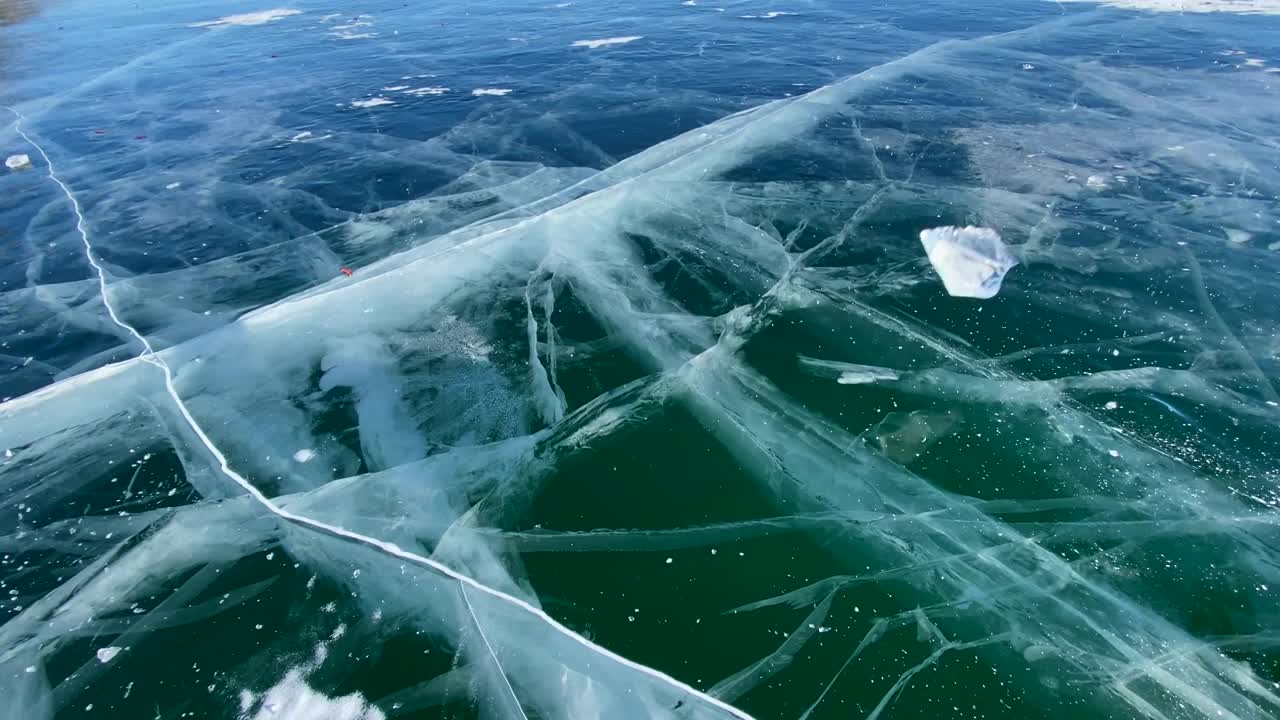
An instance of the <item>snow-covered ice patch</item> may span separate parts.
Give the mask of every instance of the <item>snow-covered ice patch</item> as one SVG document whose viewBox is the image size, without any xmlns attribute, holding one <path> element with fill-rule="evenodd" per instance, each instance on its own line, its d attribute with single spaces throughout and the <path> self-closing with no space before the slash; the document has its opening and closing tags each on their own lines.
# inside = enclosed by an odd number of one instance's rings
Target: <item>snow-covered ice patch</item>
<svg viewBox="0 0 1280 720">
<path fill-rule="evenodd" d="M 208 28 L 238 26 L 252 26 L 261 25 L 276 21 L 286 17 L 301 14 L 301 10 L 280 8 L 260 12 L 232 15 L 215 20 L 192 24 L 191 27 L 204 27 Z"/>
<path fill-rule="evenodd" d="M 314 458 L 316 454 L 314 450 L 307 448 L 298 450 L 294 453 L 293 458 L 296 462 L 303 463 L 307 462 Z"/>
<path fill-rule="evenodd" d="M 1103 189 L 1108 188 L 1107 177 L 1103 175 L 1090 175 L 1086 181 L 1086 186 L 1095 189 Z"/>
<path fill-rule="evenodd" d="M 618 37 L 598 39 L 578 40 L 572 43 L 572 47 L 586 47 L 591 49 L 595 49 L 608 46 L 626 44 L 640 39 L 644 36 L 625 36 L 623 37 Z"/>
<path fill-rule="evenodd" d="M 421 97 L 422 96 L 435 96 L 442 95 L 449 91 L 449 87 L 421 87 L 405 90 L 404 94 Z"/>
<path fill-rule="evenodd" d="M 353 101 L 350 106 L 357 108 L 370 108 L 395 104 L 393 100 L 383 97 L 376 97 L 363 100 Z"/>
<path fill-rule="evenodd" d="M 394 86 L 390 86 L 382 88 L 383 91 L 390 92 L 395 92 L 400 91 L 407 90 L 411 87 L 407 85 L 398 85 Z"/>
<path fill-rule="evenodd" d="M 5 166 L 11 170 L 19 170 L 26 169 L 31 167 L 31 162 L 29 156 L 25 154 L 17 154 L 8 157 L 5 162 Z"/>
<path fill-rule="evenodd" d="M 996 296 L 1005 276 L 1018 262 L 993 229 L 981 227 L 948 227 L 928 228 L 920 233 L 920 238 L 930 262 L 942 280 L 946 290 L 951 296 L 986 299 Z"/>
<path fill-rule="evenodd" d="M 173 190 L 178 188 L 181 186 L 181 182 L 173 182 L 166 185 L 165 188 L 167 190 Z"/>
<path fill-rule="evenodd" d="M 102 647 L 96 651 L 96 656 L 99 661 L 104 664 L 109 662 L 119 654 L 122 648 L 114 646 Z"/>
<path fill-rule="evenodd" d="M 504 96 L 511 93 L 513 89 L 505 88 L 477 88 L 472 91 L 472 96 Z"/>
</svg>

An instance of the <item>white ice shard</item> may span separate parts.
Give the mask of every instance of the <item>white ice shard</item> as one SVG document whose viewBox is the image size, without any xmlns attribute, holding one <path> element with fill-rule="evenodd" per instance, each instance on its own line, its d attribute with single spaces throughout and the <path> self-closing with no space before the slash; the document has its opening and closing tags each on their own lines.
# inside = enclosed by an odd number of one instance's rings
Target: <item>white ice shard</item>
<svg viewBox="0 0 1280 720">
<path fill-rule="evenodd" d="M 998 293 L 1005 276 L 1018 262 L 993 229 L 981 227 L 948 227 L 928 228 L 919 234 L 930 262 L 941 278 L 948 293 L 953 296 L 985 299 L 993 297 Z"/>
<path fill-rule="evenodd" d="M 5 162 L 6 167 L 12 170 L 19 170 L 26 169 L 31 167 L 31 162 L 29 156 L 25 154 L 17 154 L 8 157 Z"/>
</svg>

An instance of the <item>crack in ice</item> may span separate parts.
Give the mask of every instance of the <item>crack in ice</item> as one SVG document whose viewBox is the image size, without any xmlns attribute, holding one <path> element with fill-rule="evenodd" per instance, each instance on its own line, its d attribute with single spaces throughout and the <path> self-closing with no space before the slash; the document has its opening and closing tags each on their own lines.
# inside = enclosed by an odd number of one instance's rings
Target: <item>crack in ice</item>
<svg viewBox="0 0 1280 720">
<path fill-rule="evenodd" d="M 630 660 L 581 636 L 525 600 L 488 586 L 442 563 L 403 549 L 394 544 L 287 510 L 270 499 L 250 481 L 231 467 L 228 459 L 207 434 L 178 392 L 172 368 L 157 354 L 149 341 L 135 328 L 120 317 L 109 296 L 106 270 L 97 260 L 80 203 L 72 191 L 58 176 L 51 160 L 43 148 L 21 128 L 25 118 L 17 109 L 4 106 L 16 119 L 14 130 L 34 148 L 45 162 L 48 176 L 63 191 L 76 217 L 76 229 L 81 239 L 87 261 L 96 272 L 102 301 L 110 319 L 137 340 L 144 350 L 137 358 L 158 368 L 162 374 L 166 391 L 186 424 L 217 463 L 219 471 L 246 492 L 255 502 L 278 518 L 299 526 L 369 547 L 384 554 L 427 568 L 458 582 L 463 586 L 481 592 L 532 616 L 557 633 L 599 655 L 722 710 L 742 720 L 754 720 L 750 714 L 653 668 Z"/>
</svg>

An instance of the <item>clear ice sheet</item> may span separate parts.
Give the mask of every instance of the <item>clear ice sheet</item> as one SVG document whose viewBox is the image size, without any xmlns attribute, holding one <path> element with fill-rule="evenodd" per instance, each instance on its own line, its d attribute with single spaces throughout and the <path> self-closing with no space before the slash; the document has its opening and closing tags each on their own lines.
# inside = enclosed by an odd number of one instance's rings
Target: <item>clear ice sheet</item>
<svg viewBox="0 0 1280 720">
<path fill-rule="evenodd" d="M 825 717 L 1274 718 L 1280 711 L 1277 333 L 1276 116 L 1269 106 L 1238 101 L 1274 93 L 1276 76 L 1222 36 L 1280 48 L 1280 24 L 1228 15 L 1156 16 L 1088 6 L 972 7 L 995 19 L 983 32 L 943 30 L 947 9 L 928 5 L 867 15 L 816 2 L 777 12 L 757 3 L 694 3 L 658 10 L 651 21 L 606 22 L 584 7 L 518 4 L 487 28 L 450 6 L 355 15 L 308 5 L 295 13 L 180 5 L 162 11 L 118 10 L 116 43 L 94 58 L 29 45 L 32 35 L 61 22 L 75 43 L 95 29 L 74 5 L 0 17 L 0 53 L 39 68 L 4 91 L 15 121 L 0 129 L 3 154 L 29 154 L 33 168 L 2 175 L 0 442 L 0 687 L 14 717 L 634 718 Z M 950 298 L 920 245 L 920 231 L 939 226 L 994 227 L 1021 263 L 993 298 Z M 484 59 L 452 72 L 424 59 L 413 28 L 449 26 L 431 52 Z M 318 56 L 361 69 L 337 79 L 299 73 Z M 661 81 L 632 82 L 646 61 L 670 70 Z M 1129 42 L 1133 55 L 1115 62 L 1097 50 Z M 581 38 L 639 39 L 573 49 Z M 737 88 L 710 86 L 702 77 L 734 77 Z"/>
</svg>

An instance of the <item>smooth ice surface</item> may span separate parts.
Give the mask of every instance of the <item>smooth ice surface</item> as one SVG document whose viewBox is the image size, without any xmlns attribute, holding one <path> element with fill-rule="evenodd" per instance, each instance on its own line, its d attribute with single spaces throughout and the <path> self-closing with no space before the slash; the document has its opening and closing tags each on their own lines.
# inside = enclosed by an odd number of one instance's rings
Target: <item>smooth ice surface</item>
<svg viewBox="0 0 1280 720">
<path fill-rule="evenodd" d="M 948 293 L 953 296 L 987 299 L 995 296 L 999 291 L 1005 276 L 1018 262 L 1002 241 L 998 233 L 990 228 L 972 227 L 938 227 L 921 231 L 920 240 L 933 267 L 940 277 Z"/>
<path fill-rule="evenodd" d="M 230 2 L 130 6 L 73 1 L 0 8 L 0 148 L 30 156 L 30 170 L 0 174 L 0 695 L 13 717 L 130 719 L 728 718 L 1272 720 L 1280 710 L 1280 391 L 1280 242 L 1274 108 L 1275 68 L 1280 26 L 1271 14 L 1150 12 L 1088 3 L 666 2 L 628 7 L 587 3 L 297 5 L 287 14 Z"/>
</svg>

